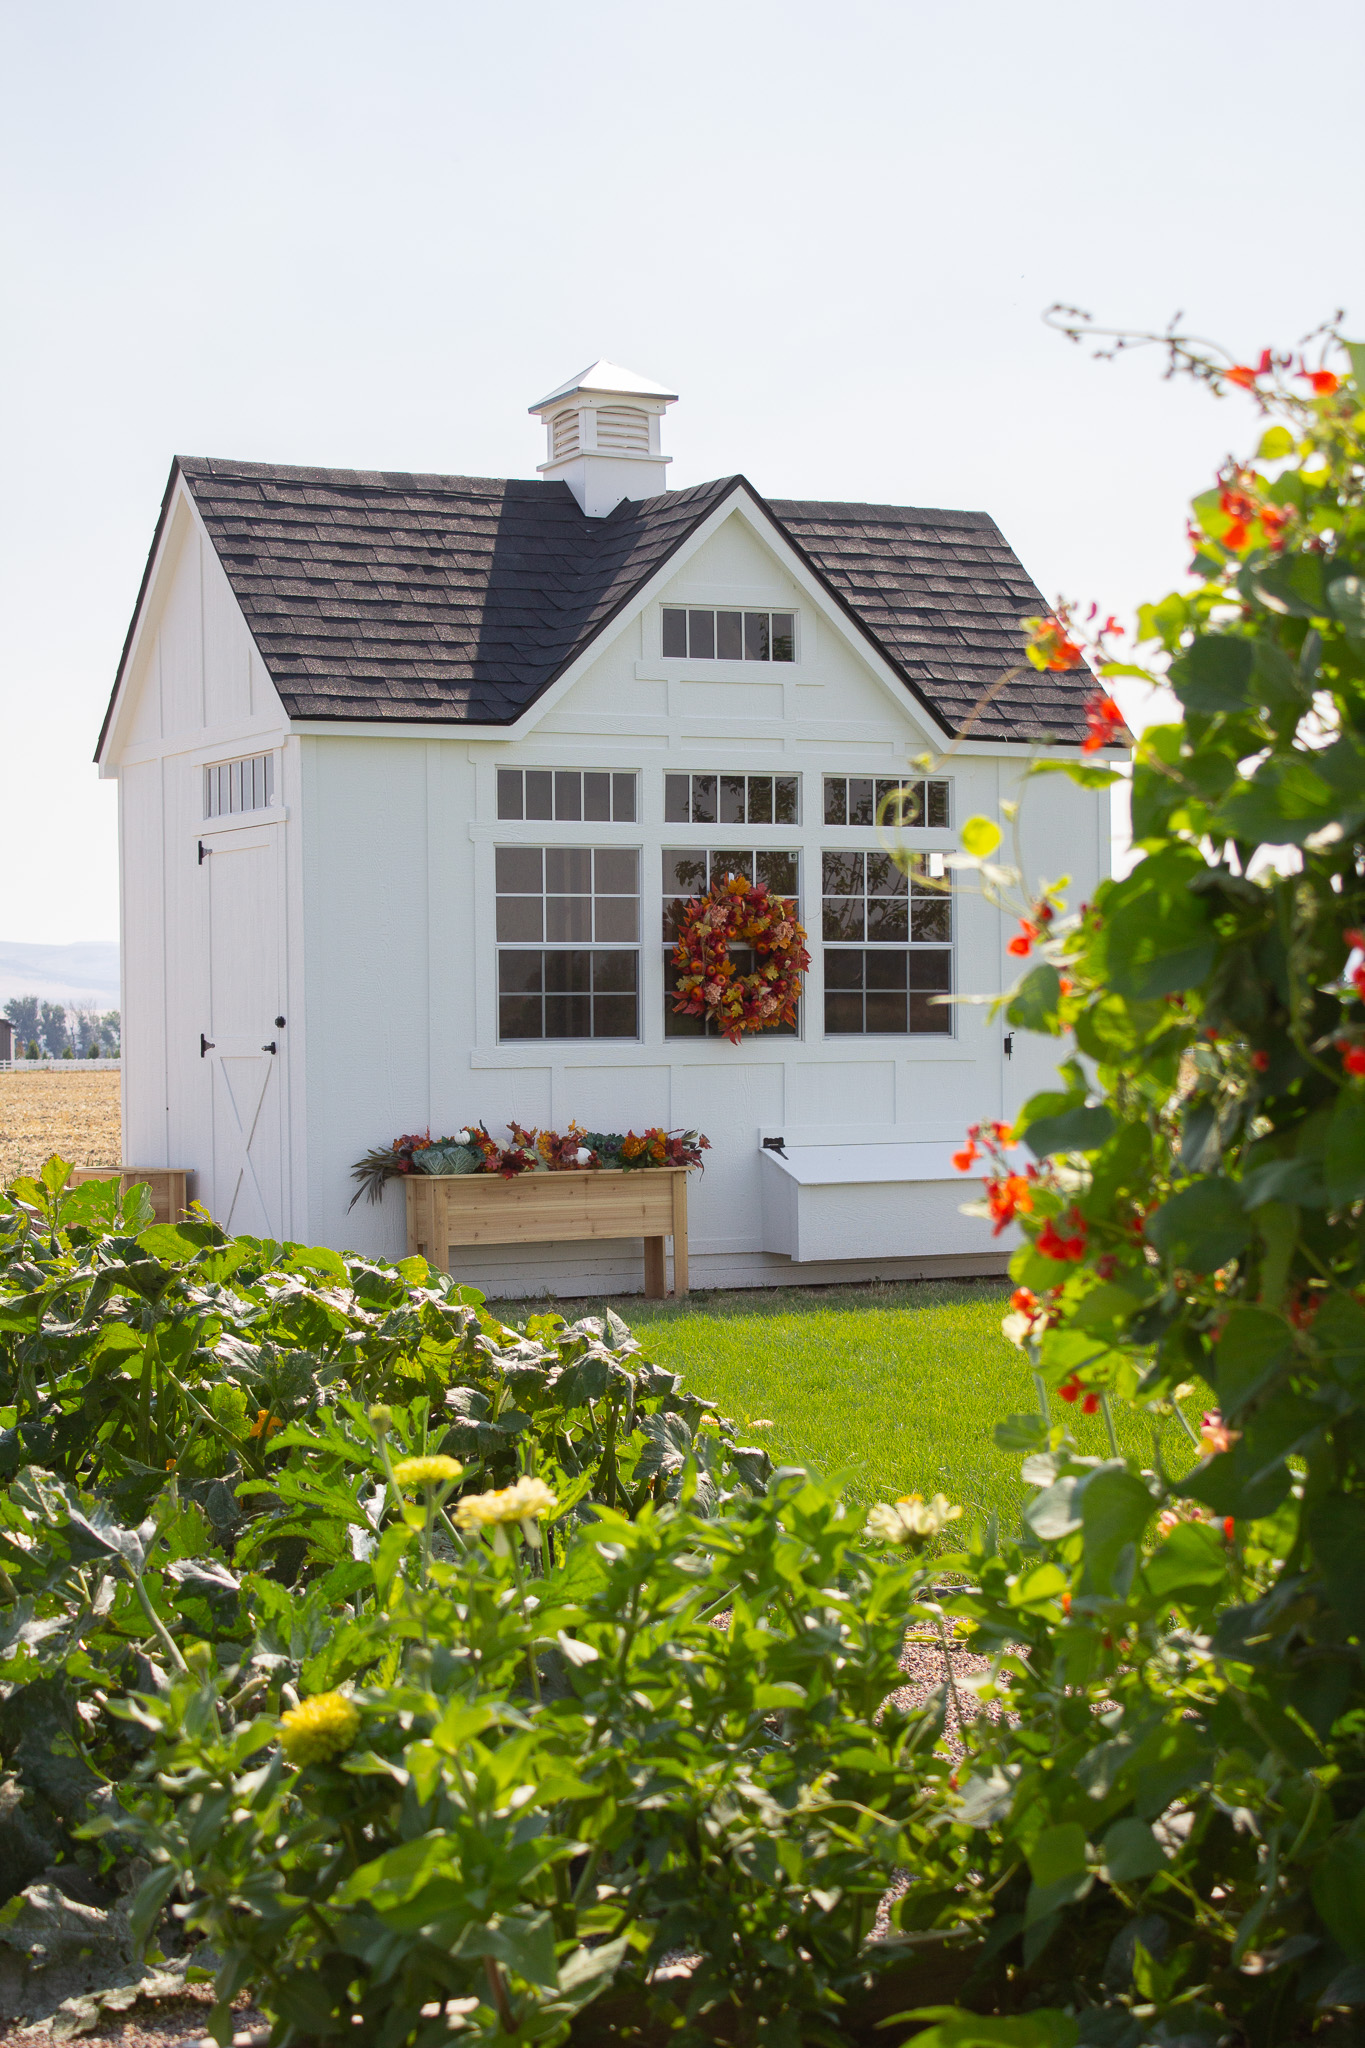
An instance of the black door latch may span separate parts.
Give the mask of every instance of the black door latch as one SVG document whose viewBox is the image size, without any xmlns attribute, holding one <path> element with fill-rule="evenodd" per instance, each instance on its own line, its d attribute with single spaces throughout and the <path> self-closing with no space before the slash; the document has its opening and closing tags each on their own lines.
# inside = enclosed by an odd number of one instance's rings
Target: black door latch
<svg viewBox="0 0 1365 2048">
<path fill-rule="evenodd" d="M 1014 1036 L 1014 1032 L 1009 1032 L 1004 1035 L 1003 1045 L 1004 1055 L 1007 1059 L 1012 1059 Z"/>
<path fill-rule="evenodd" d="M 206 1054 L 207 1050 L 214 1049 L 214 1042 L 207 1040 L 206 1036 L 201 1032 L 200 1039 L 200 1055 L 202 1059 Z"/>
<path fill-rule="evenodd" d="M 271 1041 L 262 1045 L 262 1050 L 273 1055 L 277 1053 L 277 1041 Z"/>
<path fill-rule="evenodd" d="M 198 864 L 202 866 L 206 858 L 211 856 L 213 849 L 205 846 L 201 838 L 198 842 Z"/>
</svg>

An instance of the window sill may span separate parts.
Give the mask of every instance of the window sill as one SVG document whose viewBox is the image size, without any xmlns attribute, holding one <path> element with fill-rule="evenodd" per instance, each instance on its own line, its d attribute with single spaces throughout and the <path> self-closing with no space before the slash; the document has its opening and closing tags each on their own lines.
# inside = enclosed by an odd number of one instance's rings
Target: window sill
<svg viewBox="0 0 1365 2048">
<path fill-rule="evenodd" d="M 194 841 L 224 831 L 244 829 L 287 822 L 290 814 L 288 806 L 274 805 L 257 811 L 231 814 L 205 819 L 190 828 L 187 836 Z"/>
</svg>

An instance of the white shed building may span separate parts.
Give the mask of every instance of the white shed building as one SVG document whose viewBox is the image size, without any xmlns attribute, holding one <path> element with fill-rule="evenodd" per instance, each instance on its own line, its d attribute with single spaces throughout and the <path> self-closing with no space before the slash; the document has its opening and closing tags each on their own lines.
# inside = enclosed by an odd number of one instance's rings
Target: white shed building
<svg viewBox="0 0 1365 2048">
<path fill-rule="evenodd" d="M 763 499 L 742 475 L 671 492 L 659 432 L 673 393 L 601 362 L 531 408 L 548 429 L 540 482 L 354 471 L 195 459 L 175 461 L 96 757 L 120 785 L 124 1162 L 191 1168 L 191 1189 L 228 1228 L 400 1255 L 405 1248 L 402 1187 L 349 1212 L 352 1161 L 403 1132 L 506 1125 L 701 1128 L 714 1148 L 691 1190 L 692 1284 L 724 1286 L 999 1271 L 1003 1241 L 958 1211 L 965 1192 L 948 1159 L 967 1122 L 1010 1114 L 1051 1065 L 1046 1042 L 1015 1040 L 982 1009 L 929 1000 L 1007 985 L 1009 921 L 979 898 L 918 894 L 883 855 L 873 815 L 882 788 L 921 780 L 923 822 L 906 836 L 928 860 L 953 848 L 961 821 L 1017 794 L 1022 765 L 1042 748 L 1065 757 L 1084 738 L 1088 674 L 1022 674 L 975 708 L 1020 653 L 1019 621 L 1043 601 L 985 513 Z M 798 896 L 813 952 L 797 1029 L 728 1043 L 671 1012 L 667 932 L 676 907 L 726 865 Z M 1056 777 L 1031 789 L 1022 816 L 1029 869 L 1089 891 L 1109 867 L 1109 798 Z M 626 1291 L 641 1285 L 638 1244 L 489 1248 L 458 1263 L 463 1276 L 500 1293 Z"/>
</svg>

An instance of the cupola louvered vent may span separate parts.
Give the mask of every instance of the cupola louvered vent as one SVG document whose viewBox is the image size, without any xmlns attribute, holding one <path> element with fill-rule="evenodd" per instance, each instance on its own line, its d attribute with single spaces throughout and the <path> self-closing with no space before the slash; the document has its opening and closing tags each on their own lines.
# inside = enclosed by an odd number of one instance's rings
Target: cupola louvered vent
<svg viewBox="0 0 1365 2048">
<path fill-rule="evenodd" d="M 604 452 L 642 454 L 649 453 L 649 421 L 646 412 L 634 407 L 599 407 L 596 417 L 598 448 Z"/>
<path fill-rule="evenodd" d="M 589 518 L 607 518 L 622 500 L 644 501 L 666 491 L 669 460 L 660 447 L 660 417 L 677 396 L 629 370 L 600 359 L 528 409 L 546 425 L 547 460 L 538 467 L 541 477 L 565 484 Z"/>
<path fill-rule="evenodd" d="M 556 415 L 552 422 L 552 456 L 556 461 L 576 453 L 579 448 L 579 415 L 577 410 L 570 409 Z"/>
</svg>

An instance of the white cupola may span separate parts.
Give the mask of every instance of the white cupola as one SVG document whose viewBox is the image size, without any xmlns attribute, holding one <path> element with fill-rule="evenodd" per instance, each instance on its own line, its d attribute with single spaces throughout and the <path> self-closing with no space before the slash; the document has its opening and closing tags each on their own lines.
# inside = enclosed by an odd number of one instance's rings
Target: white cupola
<svg viewBox="0 0 1365 2048">
<path fill-rule="evenodd" d="M 567 483 L 583 510 L 591 517 L 606 517 L 623 499 L 640 500 L 660 494 L 667 488 L 666 467 L 671 459 L 661 453 L 660 434 L 662 414 L 677 397 L 662 387 L 606 360 L 599 360 L 527 409 L 546 422 L 548 459 L 538 467 L 542 477 Z"/>
</svg>

